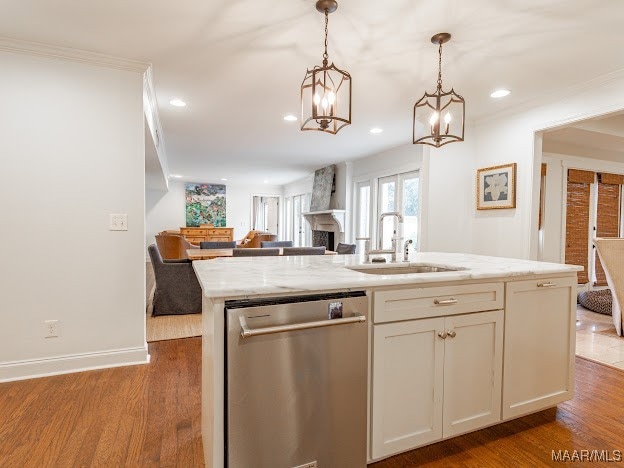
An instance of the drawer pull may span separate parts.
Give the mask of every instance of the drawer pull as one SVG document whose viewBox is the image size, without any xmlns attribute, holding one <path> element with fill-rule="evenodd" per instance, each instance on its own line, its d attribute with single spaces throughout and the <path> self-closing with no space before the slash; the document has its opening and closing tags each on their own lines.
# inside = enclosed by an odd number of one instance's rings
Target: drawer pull
<svg viewBox="0 0 624 468">
<path fill-rule="evenodd" d="M 456 332 L 454 331 L 448 331 L 447 333 L 448 337 L 452 338 L 456 337 Z"/>
<path fill-rule="evenodd" d="M 438 332 L 438 337 L 440 337 L 442 339 L 446 339 L 447 337 L 447 332 L 445 331 L 441 332 Z"/>
<path fill-rule="evenodd" d="M 556 283 L 550 282 L 547 282 L 543 283 L 538 283 L 537 286 L 543 288 L 552 287 L 556 286 Z"/>
<path fill-rule="evenodd" d="M 450 305 L 457 304 L 457 299 L 453 298 L 451 298 L 449 299 L 444 300 L 434 299 L 434 301 L 433 301 L 435 305 Z"/>
</svg>

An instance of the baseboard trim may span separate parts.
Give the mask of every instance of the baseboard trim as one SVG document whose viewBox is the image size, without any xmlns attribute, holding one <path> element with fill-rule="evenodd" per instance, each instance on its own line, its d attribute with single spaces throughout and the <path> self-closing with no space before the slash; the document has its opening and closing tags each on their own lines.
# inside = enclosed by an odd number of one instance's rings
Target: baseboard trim
<svg viewBox="0 0 624 468">
<path fill-rule="evenodd" d="M 150 360 L 147 343 L 142 347 L 121 349 L 90 353 L 85 353 L 32 360 L 17 361 L 5 363 L 0 363 L 0 383 L 21 380 L 45 377 L 62 374 L 125 366 L 147 364 Z"/>
</svg>

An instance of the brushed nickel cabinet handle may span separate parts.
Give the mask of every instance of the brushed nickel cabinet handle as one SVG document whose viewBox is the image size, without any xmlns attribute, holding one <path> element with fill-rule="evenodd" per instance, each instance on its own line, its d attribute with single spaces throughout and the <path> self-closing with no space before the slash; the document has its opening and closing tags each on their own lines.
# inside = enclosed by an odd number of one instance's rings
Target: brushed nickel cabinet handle
<svg viewBox="0 0 624 468">
<path fill-rule="evenodd" d="M 537 286 L 543 288 L 552 287 L 556 286 L 556 283 L 550 282 L 546 282 L 542 283 L 538 283 Z"/>
<path fill-rule="evenodd" d="M 453 298 L 449 298 L 451 299 L 444 300 L 434 299 L 434 301 L 433 301 L 435 305 L 452 305 L 457 303 L 458 302 L 457 299 Z"/>
<path fill-rule="evenodd" d="M 438 337 L 443 338 L 441 339 L 445 339 L 447 338 L 447 334 L 446 331 L 442 331 L 444 332 L 438 332 Z"/>
<path fill-rule="evenodd" d="M 448 337 L 452 338 L 456 337 L 456 332 L 454 331 L 448 331 L 447 333 Z"/>
</svg>

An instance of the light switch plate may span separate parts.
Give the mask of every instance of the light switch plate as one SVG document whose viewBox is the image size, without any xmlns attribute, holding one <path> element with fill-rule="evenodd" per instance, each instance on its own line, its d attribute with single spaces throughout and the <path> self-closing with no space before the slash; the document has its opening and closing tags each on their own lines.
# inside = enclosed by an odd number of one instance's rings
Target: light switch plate
<svg viewBox="0 0 624 468">
<path fill-rule="evenodd" d="M 109 230 L 114 231 L 128 231 L 128 225 L 127 214 L 109 214 Z"/>
</svg>

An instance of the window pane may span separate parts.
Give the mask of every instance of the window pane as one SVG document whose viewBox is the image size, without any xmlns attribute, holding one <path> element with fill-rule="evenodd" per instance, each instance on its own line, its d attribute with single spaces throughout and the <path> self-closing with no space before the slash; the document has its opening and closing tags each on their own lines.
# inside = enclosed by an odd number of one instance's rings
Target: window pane
<svg viewBox="0 0 624 468">
<path fill-rule="evenodd" d="M 394 180 L 390 181 L 386 181 L 380 180 L 380 205 L 379 203 L 380 210 L 379 215 L 384 213 L 396 211 L 395 193 L 396 183 Z M 392 245 L 392 240 L 395 230 L 396 218 L 392 217 L 386 217 L 383 221 L 382 231 L 383 239 L 383 244 L 381 248 L 386 249 L 390 249 Z M 377 241 L 379 245 L 379 239 Z"/>
<path fill-rule="evenodd" d="M 358 209 L 358 226 L 357 233 L 356 237 L 370 237 L 369 234 L 370 218 L 369 220 L 370 212 L 370 185 L 360 186 L 359 190 L 358 199 L 359 206 Z"/>
<path fill-rule="evenodd" d="M 419 197 L 419 178 L 414 177 L 403 180 L 402 205 L 402 211 L 404 219 L 404 229 L 403 234 L 404 240 L 411 239 L 415 248 L 417 248 L 418 236 Z"/>
</svg>

